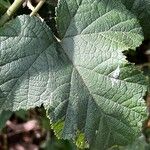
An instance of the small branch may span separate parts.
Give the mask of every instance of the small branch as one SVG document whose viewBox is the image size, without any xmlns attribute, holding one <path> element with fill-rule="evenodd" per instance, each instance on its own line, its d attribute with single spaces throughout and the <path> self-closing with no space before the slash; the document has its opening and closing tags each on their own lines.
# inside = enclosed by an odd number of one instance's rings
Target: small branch
<svg viewBox="0 0 150 150">
<path fill-rule="evenodd" d="M 34 11 L 33 9 L 30 15 L 31 16 L 32 16 L 36 15 L 40 8 L 42 7 L 46 0 L 40 0 L 40 1 L 34 9 Z"/>
<path fill-rule="evenodd" d="M 36 8 L 32 5 L 31 0 L 28 0 L 27 3 L 27 7 L 33 12 L 35 9 Z M 43 21 L 43 20 L 37 12 L 36 15 L 38 17 Z"/>
<path fill-rule="evenodd" d="M 0 26 L 2 26 L 12 17 L 19 7 L 23 4 L 24 0 L 15 0 L 13 4 L 9 7 L 7 11 L 0 19 Z"/>
</svg>

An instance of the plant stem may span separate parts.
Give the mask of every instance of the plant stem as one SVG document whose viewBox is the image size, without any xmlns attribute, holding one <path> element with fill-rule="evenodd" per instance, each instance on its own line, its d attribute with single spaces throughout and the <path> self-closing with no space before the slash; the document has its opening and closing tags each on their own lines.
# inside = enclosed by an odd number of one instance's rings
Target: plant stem
<svg viewBox="0 0 150 150">
<path fill-rule="evenodd" d="M 12 17 L 19 7 L 23 4 L 24 0 L 15 0 L 11 6 L 10 6 L 6 12 L 0 19 L 0 26 L 2 26 Z"/>
<path fill-rule="evenodd" d="M 27 2 L 27 6 L 32 12 L 35 11 L 35 7 L 32 5 L 31 0 L 28 0 Z M 42 21 L 42 19 L 38 13 L 36 13 L 36 16 L 40 18 Z M 31 14 L 30 13 L 30 15 L 31 15 Z"/>
<path fill-rule="evenodd" d="M 42 7 L 46 0 L 40 0 L 40 2 L 38 4 L 31 13 L 30 16 L 32 16 L 36 15 L 36 14 L 41 7 Z"/>
</svg>

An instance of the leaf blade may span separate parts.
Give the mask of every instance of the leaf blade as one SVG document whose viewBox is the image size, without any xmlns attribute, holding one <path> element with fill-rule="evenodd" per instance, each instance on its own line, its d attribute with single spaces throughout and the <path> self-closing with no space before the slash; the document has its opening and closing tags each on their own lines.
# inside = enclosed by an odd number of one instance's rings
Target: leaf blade
<svg viewBox="0 0 150 150">
<path fill-rule="evenodd" d="M 144 76 L 131 65 L 127 63 L 122 53 L 126 49 L 135 47 L 140 44 L 142 39 L 141 29 L 135 17 L 128 11 L 125 8 L 120 1 L 116 3 L 116 1 L 97 1 L 91 0 L 92 5 L 84 0 L 80 1 L 70 0 L 69 1 L 61 0 L 59 4 L 59 9 L 58 19 L 62 16 L 68 15 L 61 5 L 69 3 L 68 9 L 71 10 L 71 20 L 65 25 L 60 26 L 62 19 L 57 23 L 61 34 L 62 39 L 60 43 L 55 42 L 50 30 L 47 26 L 36 19 L 28 16 L 22 16 L 15 20 L 15 22 L 0 30 L 1 41 L 4 42 L 1 48 L 2 59 L 0 63 L 2 70 L 0 74 L 2 97 L 1 99 L 4 104 L 0 109 L 9 109 L 14 111 L 21 108 L 26 109 L 44 104 L 48 111 L 49 116 L 54 129 L 57 129 L 58 135 L 66 139 L 77 139 L 77 143 L 82 147 L 89 142 L 91 147 L 98 149 L 98 147 L 105 149 L 110 147 L 115 144 L 122 145 L 126 144 L 135 138 L 138 133 L 141 126 L 138 122 L 144 119 L 146 110 L 144 102 L 142 99 L 146 90 L 146 82 Z M 91 21 L 88 17 L 91 9 L 94 10 L 95 6 L 99 8 L 91 16 Z M 13 47 L 13 43 L 8 43 L 14 38 L 16 38 L 17 48 Z M 107 24 L 106 29 L 101 21 L 101 15 L 103 20 Z M 15 84 L 14 91 L 10 86 Z M 11 82 L 7 82 L 8 78 L 13 80 Z M 23 36 L 23 40 L 20 40 L 20 36 Z M 36 43 L 41 44 L 38 48 Z M 11 33 L 10 39 L 8 33 Z M 89 13 L 83 13 L 87 11 Z M 106 13 L 110 11 L 112 13 Z M 75 5 L 80 7 L 75 7 Z"/>
</svg>

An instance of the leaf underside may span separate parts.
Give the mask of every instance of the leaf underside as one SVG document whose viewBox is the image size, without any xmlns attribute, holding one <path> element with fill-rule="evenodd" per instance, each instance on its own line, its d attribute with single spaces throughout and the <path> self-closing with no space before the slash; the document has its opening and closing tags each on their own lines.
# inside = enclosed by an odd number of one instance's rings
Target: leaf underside
<svg viewBox="0 0 150 150">
<path fill-rule="evenodd" d="M 56 134 L 65 139 L 75 139 L 78 146 L 83 147 L 89 142 L 91 149 L 106 149 L 114 145 L 124 145 L 132 141 L 139 133 L 146 110 L 144 102 L 142 99 L 146 90 L 146 82 L 144 76 L 125 60 L 125 58 L 121 52 L 130 48 L 134 48 L 140 44 L 143 38 L 141 28 L 135 16 L 131 14 L 119 0 L 60 0 L 57 9 L 57 25 L 61 38 L 61 42 L 57 42 L 53 36 L 51 31 L 47 25 L 35 17 L 30 17 L 25 15 L 18 17 L 0 29 L 0 71 L 0 110 L 8 110 L 15 111 L 21 109 L 27 109 L 44 104 Z"/>
</svg>

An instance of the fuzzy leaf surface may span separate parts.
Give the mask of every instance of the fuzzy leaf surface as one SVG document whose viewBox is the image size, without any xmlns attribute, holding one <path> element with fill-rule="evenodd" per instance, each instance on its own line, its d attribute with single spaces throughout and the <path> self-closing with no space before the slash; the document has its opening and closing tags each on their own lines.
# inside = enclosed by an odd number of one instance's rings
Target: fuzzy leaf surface
<svg viewBox="0 0 150 150">
<path fill-rule="evenodd" d="M 126 7 L 128 9 L 137 16 L 138 19 L 141 25 L 146 39 L 150 39 L 150 20 L 149 22 L 150 14 L 150 1 L 148 0 L 122 0 L 123 3 Z"/>
<path fill-rule="evenodd" d="M 106 149 L 114 145 L 124 145 L 133 140 L 138 134 L 142 125 L 142 120 L 144 119 L 146 110 L 144 102 L 142 98 L 146 90 L 146 82 L 144 76 L 125 60 L 125 58 L 121 52 L 130 48 L 134 48 L 140 44 L 143 38 L 141 29 L 135 16 L 130 13 L 120 1 L 98 0 L 60 0 L 57 12 L 58 27 L 61 37 L 61 42 L 57 42 L 54 39 L 50 29 L 45 24 L 35 17 L 21 16 L 10 22 L 0 29 L 0 107 L 0 111 L 8 109 L 12 111 L 22 109 L 28 109 L 43 104 L 48 110 L 48 114 L 56 134 L 61 137 L 67 139 L 75 139 L 77 144 L 81 147 L 90 144 L 91 148 L 96 149 L 100 148 Z"/>
<path fill-rule="evenodd" d="M 115 144 L 122 145 L 126 144 L 134 139 L 137 135 L 141 125 L 140 123 L 145 113 L 145 105 L 142 99 L 145 89 L 145 82 L 143 77 L 138 71 L 133 68 L 133 66 L 128 64 L 123 55 L 122 52 L 130 48 L 134 48 L 140 44 L 143 38 L 141 28 L 136 17 L 132 13 L 128 11 L 121 1 L 109 0 L 60 0 L 57 12 L 57 24 L 61 39 L 61 47 L 69 59 L 73 66 L 73 68 L 70 83 L 70 88 L 67 107 L 67 116 L 65 113 L 64 116 L 65 122 L 61 121 L 63 117 L 58 115 L 58 112 L 64 112 L 64 108 L 59 107 L 60 105 L 56 108 L 50 109 L 50 116 L 54 125 L 54 130 L 59 131 L 58 135 L 68 139 L 76 137 L 77 144 L 81 146 L 84 138 L 90 144 L 92 149 L 98 149 L 100 146 L 103 150 Z"/>
</svg>

